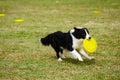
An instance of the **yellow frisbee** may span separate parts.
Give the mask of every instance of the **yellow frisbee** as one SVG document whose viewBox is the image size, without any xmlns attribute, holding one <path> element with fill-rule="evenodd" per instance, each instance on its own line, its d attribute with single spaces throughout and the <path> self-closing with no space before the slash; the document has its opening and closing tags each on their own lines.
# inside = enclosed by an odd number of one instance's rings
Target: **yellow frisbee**
<svg viewBox="0 0 120 80">
<path fill-rule="evenodd" d="M 6 14 L 0 13 L 0 17 L 5 16 L 5 15 Z"/>
<path fill-rule="evenodd" d="M 15 22 L 24 22 L 24 20 L 22 19 L 16 19 Z"/>
<path fill-rule="evenodd" d="M 95 52 L 97 48 L 97 44 L 95 39 L 93 38 L 89 39 L 88 41 L 88 39 L 84 39 L 83 44 L 84 49 L 88 52 L 91 53 Z"/>
<path fill-rule="evenodd" d="M 101 14 L 103 12 L 96 10 L 92 12 L 95 14 Z"/>
</svg>

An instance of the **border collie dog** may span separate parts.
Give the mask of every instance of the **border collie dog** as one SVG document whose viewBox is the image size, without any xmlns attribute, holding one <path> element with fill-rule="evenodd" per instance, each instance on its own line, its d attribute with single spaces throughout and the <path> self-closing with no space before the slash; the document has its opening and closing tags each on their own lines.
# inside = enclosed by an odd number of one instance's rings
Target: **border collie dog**
<svg viewBox="0 0 120 80">
<path fill-rule="evenodd" d="M 91 56 L 87 56 L 89 55 L 84 51 L 83 46 L 83 40 L 86 39 L 91 39 L 91 35 L 90 37 L 89 32 L 87 28 L 74 27 L 74 28 L 70 30 L 66 33 L 59 31 L 49 34 L 45 37 L 43 38 L 41 38 L 41 42 L 42 44 L 48 46 L 46 45 L 51 45 L 54 50 L 55 50 L 57 58 L 58 58 L 58 61 L 62 61 L 62 58 L 66 58 L 65 57 L 63 54 L 63 49 L 65 49 L 71 53 L 74 57 L 75 58 L 79 60 L 79 61 L 83 61 L 82 57 L 80 56 L 82 55 L 90 60 L 94 59 L 95 58 Z M 60 55 L 59 53 L 61 53 L 61 57 Z"/>
</svg>

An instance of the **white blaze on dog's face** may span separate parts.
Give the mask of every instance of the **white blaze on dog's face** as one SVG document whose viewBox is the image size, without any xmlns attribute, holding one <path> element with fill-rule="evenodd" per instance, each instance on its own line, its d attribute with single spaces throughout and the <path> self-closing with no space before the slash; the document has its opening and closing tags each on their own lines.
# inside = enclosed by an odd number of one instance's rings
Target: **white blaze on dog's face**
<svg viewBox="0 0 120 80">
<path fill-rule="evenodd" d="M 84 29 L 86 34 L 86 39 L 91 39 L 91 35 L 90 37 L 88 30 L 86 28 Z"/>
</svg>

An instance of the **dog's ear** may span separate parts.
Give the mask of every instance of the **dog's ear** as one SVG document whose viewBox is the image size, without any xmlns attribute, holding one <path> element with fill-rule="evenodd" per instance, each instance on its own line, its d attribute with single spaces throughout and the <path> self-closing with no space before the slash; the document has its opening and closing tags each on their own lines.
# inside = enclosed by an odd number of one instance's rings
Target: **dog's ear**
<svg viewBox="0 0 120 80">
<path fill-rule="evenodd" d="M 88 32 L 89 34 L 89 30 L 87 28 L 83 28 Z"/>
<path fill-rule="evenodd" d="M 74 29 L 77 29 L 75 26 Z"/>
</svg>

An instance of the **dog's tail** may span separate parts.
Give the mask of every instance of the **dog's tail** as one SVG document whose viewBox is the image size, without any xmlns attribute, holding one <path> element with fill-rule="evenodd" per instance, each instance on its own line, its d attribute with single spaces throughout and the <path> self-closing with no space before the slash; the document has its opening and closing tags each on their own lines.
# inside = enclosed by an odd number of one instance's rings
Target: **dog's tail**
<svg viewBox="0 0 120 80">
<path fill-rule="evenodd" d="M 51 36 L 49 35 L 44 38 L 40 38 L 42 39 L 40 40 L 42 44 L 46 46 L 49 45 L 50 45 L 51 41 Z"/>
</svg>

